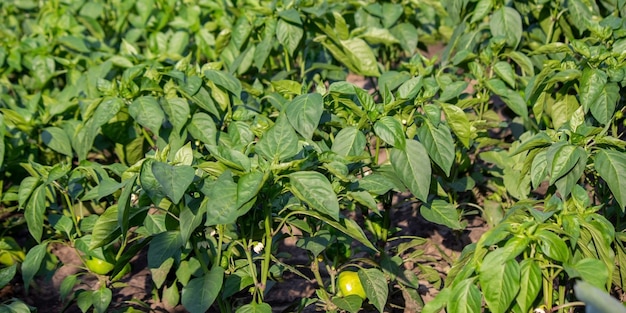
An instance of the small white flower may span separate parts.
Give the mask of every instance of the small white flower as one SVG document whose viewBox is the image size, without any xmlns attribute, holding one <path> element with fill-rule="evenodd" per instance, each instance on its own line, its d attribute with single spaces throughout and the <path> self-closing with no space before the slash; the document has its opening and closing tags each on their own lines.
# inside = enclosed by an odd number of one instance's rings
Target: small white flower
<svg viewBox="0 0 626 313">
<path fill-rule="evenodd" d="M 263 243 L 259 242 L 253 247 L 253 251 L 258 254 L 262 252 L 264 248 L 264 247 Z"/>
<path fill-rule="evenodd" d="M 532 312 L 537 313 L 546 313 L 546 311 L 542 308 L 537 308 Z"/>
</svg>

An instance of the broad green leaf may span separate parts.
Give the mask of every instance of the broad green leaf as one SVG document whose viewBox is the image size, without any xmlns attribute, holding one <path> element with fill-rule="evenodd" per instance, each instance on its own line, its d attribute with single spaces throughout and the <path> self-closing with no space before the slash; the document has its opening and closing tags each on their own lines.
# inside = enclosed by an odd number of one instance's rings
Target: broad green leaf
<svg viewBox="0 0 626 313">
<path fill-rule="evenodd" d="M 225 89 L 238 98 L 241 94 L 242 88 L 241 82 L 238 79 L 231 75 L 221 71 L 209 70 L 204 71 L 204 75 L 208 80 L 216 85 L 221 87 Z"/>
<path fill-rule="evenodd" d="M 414 77 L 404 82 L 398 89 L 397 93 L 397 97 L 401 99 L 412 99 L 416 97 L 422 87 L 423 83 L 422 80 L 422 76 L 417 76 L 419 77 Z"/>
<path fill-rule="evenodd" d="M 24 261 L 21 266 L 22 277 L 25 291 L 27 294 L 32 280 L 40 269 L 47 252 L 47 247 L 48 243 L 44 242 L 37 245 L 31 248 L 27 253 Z"/>
<path fill-rule="evenodd" d="M 320 121 L 323 111 L 323 100 L 321 94 L 316 93 L 297 96 L 285 106 L 285 113 L 289 121 L 295 130 L 307 139 L 311 139 Z"/>
<path fill-rule="evenodd" d="M 386 193 L 391 190 L 395 187 L 393 182 L 391 181 L 385 176 L 378 173 L 373 173 L 364 177 L 358 181 L 359 185 L 359 188 L 363 189 L 373 194 L 377 195 L 381 195 Z"/>
<path fill-rule="evenodd" d="M 602 88 L 599 95 L 595 101 L 591 103 L 589 108 L 591 112 L 595 119 L 602 124 L 608 124 L 611 120 L 615 111 L 616 105 L 620 97 L 620 88 L 617 83 L 607 83 Z"/>
<path fill-rule="evenodd" d="M 200 210 L 201 203 L 197 198 L 192 200 L 187 200 L 186 205 L 182 208 L 179 216 L 180 228 L 180 233 L 182 242 L 188 242 L 190 237 L 201 223 L 204 218 L 204 212 Z"/>
<path fill-rule="evenodd" d="M 366 144 L 366 138 L 364 134 L 355 127 L 347 127 L 340 130 L 335 137 L 332 146 L 331 150 L 341 156 L 360 156 L 363 152 L 365 148 Z"/>
<path fill-rule="evenodd" d="M 398 40 L 400 45 L 408 55 L 412 55 L 417 47 L 418 41 L 418 32 L 414 25 L 407 23 L 400 23 L 390 29 L 391 34 Z"/>
<path fill-rule="evenodd" d="M 161 105 L 165 113 L 170 124 L 172 124 L 174 131 L 179 132 L 184 126 L 187 122 L 189 118 L 190 113 L 190 109 L 189 104 L 186 99 L 175 97 L 177 98 L 170 98 L 162 101 Z"/>
<path fill-rule="evenodd" d="M 495 64 L 493 68 L 494 72 L 512 88 L 516 88 L 516 83 L 515 78 L 517 75 L 514 71 L 512 67 L 508 62 L 500 61 Z"/>
<path fill-rule="evenodd" d="M 338 221 L 339 219 L 339 206 L 337 196 L 333 190 L 332 186 L 326 177 L 317 172 L 309 171 L 301 171 L 299 172 L 295 172 L 289 175 L 292 193 L 301 200 L 308 204 L 310 207 L 319 212 L 327 215 Z"/>
<path fill-rule="evenodd" d="M 596 154 L 594 163 L 595 168 L 598 173 L 608 185 L 615 199 L 619 204 L 623 212 L 626 205 L 626 155 L 623 153 L 611 150 L 602 149 Z"/>
<path fill-rule="evenodd" d="M 439 101 L 444 102 L 459 97 L 463 91 L 467 88 L 468 84 L 467 82 L 463 81 L 457 81 L 451 83 L 444 86 L 442 86 L 442 92 L 439 98 Z"/>
<path fill-rule="evenodd" d="M 41 138 L 42 142 L 55 151 L 71 157 L 73 154 L 71 145 L 70 138 L 65 131 L 57 127 L 48 127 L 43 130 L 41 134 Z"/>
<path fill-rule="evenodd" d="M 332 297 L 332 303 L 336 305 L 340 309 L 351 313 L 355 313 L 361 310 L 362 305 L 363 301 L 358 295 L 351 295 L 343 297 Z"/>
<path fill-rule="evenodd" d="M 27 202 L 30 198 L 33 192 L 40 182 L 39 178 L 31 176 L 27 176 L 29 177 L 24 178 L 20 184 L 18 192 L 18 204 L 20 208 L 24 208 L 27 206 Z"/>
<path fill-rule="evenodd" d="M 399 149 L 403 150 L 406 145 L 406 136 L 403 129 L 402 124 L 394 118 L 390 116 L 384 116 L 377 121 L 374 125 L 374 132 L 386 143 Z"/>
<path fill-rule="evenodd" d="M 236 313 L 270 313 L 272 312 L 272 308 L 269 304 L 265 303 L 258 303 L 254 301 L 250 303 L 242 306 L 238 308 L 235 312 Z"/>
<path fill-rule="evenodd" d="M 501 98 L 514 113 L 523 118 L 528 118 L 528 108 L 526 103 L 522 97 L 519 93 L 513 90 L 508 88 L 501 80 L 497 79 L 490 79 L 486 84 L 489 89 Z"/>
<path fill-rule="evenodd" d="M 503 6 L 494 12 L 491 17 L 490 24 L 490 29 L 493 36 L 502 36 L 506 38 L 507 45 L 514 48 L 517 46 L 521 39 L 523 31 L 521 17 L 519 13 L 512 7 Z"/>
<path fill-rule="evenodd" d="M 578 160 L 573 168 L 564 176 L 557 180 L 554 184 L 559 192 L 563 197 L 567 197 L 572 189 L 580 180 L 585 171 L 588 157 L 586 151 L 581 147 L 577 147 L 574 153 L 578 156 Z"/>
<path fill-rule="evenodd" d="M 473 278 L 468 278 L 455 285 L 452 289 L 450 298 L 447 304 L 447 312 L 464 313 L 481 313 L 481 294 L 477 286 L 476 286 Z"/>
<path fill-rule="evenodd" d="M 153 162 L 151 167 L 152 173 L 158 182 L 159 183 L 160 191 L 164 194 L 175 204 L 179 203 L 185 193 L 195 178 L 195 170 L 190 166 L 182 165 L 174 166 L 161 162 Z"/>
<path fill-rule="evenodd" d="M 516 296 L 520 287 L 520 267 L 516 260 L 511 259 L 507 261 L 501 252 L 501 248 L 487 254 L 481 265 L 479 275 L 479 281 L 485 300 L 490 311 L 496 313 L 510 312 L 509 308 Z"/>
<path fill-rule="evenodd" d="M 441 106 L 446 116 L 446 121 L 452 130 L 459 140 L 465 147 L 469 147 L 470 137 L 471 139 L 471 127 L 467 116 L 463 110 L 457 106 L 443 103 L 442 102 Z"/>
<path fill-rule="evenodd" d="M 99 216 L 92 230 L 92 236 L 91 240 L 89 244 L 89 249 L 93 250 L 108 244 L 115 239 L 121 234 L 119 230 L 118 217 L 118 205 L 113 205 L 106 209 L 103 214 Z"/>
<path fill-rule="evenodd" d="M 359 87 L 355 86 L 354 87 L 354 92 L 356 95 L 359 102 L 366 112 L 373 112 L 377 109 L 375 101 L 373 97 L 365 90 Z"/>
<path fill-rule="evenodd" d="M 370 47 L 365 41 L 359 38 L 350 38 L 352 39 L 342 40 L 341 43 L 345 48 L 344 49 L 352 63 L 358 70 L 358 74 L 366 76 L 373 76 L 378 77 L 380 74 L 377 61 L 372 49 Z"/>
<path fill-rule="evenodd" d="M 239 215 L 237 201 L 237 184 L 232 181 L 232 177 L 226 173 L 220 176 L 217 181 L 213 182 L 208 191 L 206 197 L 203 202 L 203 206 L 206 211 L 206 219 L 205 226 L 211 226 L 220 224 L 224 224 L 226 225 L 234 223 Z"/>
<path fill-rule="evenodd" d="M 180 258 L 180 252 L 183 245 L 179 231 L 167 231 L 158 234 L 150 241 L 148 252 L 148 268 L 159 268 L 163 262 L 172 257 L 176 258 Z"/>
<path fill-rule="evenodd" d="M 395 173 L 410 191 L 419 199 L 423 201 L 427 201 L 430 187 L 431 175 L 431 167 L 427 152 L 423 145 L 417 141 L 413 140 L 406 141 L 406 149 L 402 150 L 395 148 L 391 148 L 390 161 Z"/>
<path fill-rule="evenodd" d="M 157 179 L 154 175 L 152 168 L 153 163 L 157 163 L 156 159 L 148 158 L 141 164 L 141 168 L 139 176 L 139 181 L 141 185 L 142 190 L 147 194 L 154 203 L 159 203 L 166 196 L 162 189 L 161 185 Z"/>
<path fill-rule="evenodd" d="M 384 309 L 387 302 L 388 294 L 389 293 L 387 281 L 383 272 L 378 269 L 374 268 L 368 269 L 360 269 L 358 272 L 359 279 L 361 282 L 366 293 L 368 301 L 382 313 Z"/>
<path fill-rule="evenodd" d="M 30 233 L 37 242 L 41 244 L 41 238 L 43 234 L 44 226 L 43 224 L 46 210 L 46 185 L 39 185 L 33 192 L 24 210 L 24 216 Z"/>
<path fill-rule="evenodd" d="M 112 299 L 112 291 L 103 284 L 100 288 L 92 293 L 92 301 L 95 313 L 103 313 L 107 312 L 107 310 Z"/>
<path fill-rule="evenodd" d="M 221 289 L 224 278 L 224 270 L 220 267 L 214 267 L 207 273 L 200 277 L 195 278 L 189 281 L 187 285 L 183 287 L 181 301 L 186 310 L 187 310 L 191 313 L 203 313 L 208 310 L 216 299 Z"/>
<path fill-rule="evenodd" d="M 491 0 L 481 0 L 477 1 L 476 5 L 472 13 L 472 17 L 470 21 L 470 23 L 474 23 L 484 19 L 491 10 L 492 10 L 493 6 L 493 1 Z"/>
<path fill-rule="evenodd" d="M 256 145 L 256 152 L 262 157 L 269 161 L 278 162 L 295 156 L 299 151 L 298 139 L 297 135 L 285 116 L 281 115 L 276 122 L 261 138 Z"/>
<path fill-rule="evenodd" d="M 304 35 L 304 33 L 302 25 L 295 24 L 287 21 L 283 19 L 279 19 L 276 26 L 276 37 L 278 41 L 284 48 L 288 52 L 290 56 L 294 56 L 297 48 Z"/>
<path fill-rule="evenodd" d="M 5 153 L 5 149 L 6 151 L 4 136 L 5 138 L 6 128 L 4 116 L 1 112 L 0 114 L 0 138 L 3 140 L 0 140 L 0 167 L 2 167 L 4 163 Z M 2 63 L 1 61 L 0 64 Z"/>
<path fill-rule="evenodd" d="M 579 158 L 578 153 L 578 147 L 561 142 L 554 144 L 546 151 L 547 168 L 550 175 L 550 184 L 554 184 L 554 182 L 569 172 L 575 165 Z"/>
<path fill-rule="evenodd" d="M 569 262 L 571 258 L 571 253 L 567 245 L 564 240 L 554 233 L 545 229 L 537 232 L 536 235 L 540 242 L 541 251 L 548 257 L 556 261 L 561 262 Z"/>
<path fill-rule="evenodd" d="M 420 141 L 424 146 L 431 160 L 441 168 L 448 177 L 450 175 L 450 171 L 455 159 L 455 150 L 453 138 L 448 127 L 444 124 L 440 124 L 438 127 L 432 124 L 430 121 L 426 120 L 424 124 L 417 130 L 417 135 Z"/>
<path fill-rule="evenodd" d="M 216 158 L 220 162 L 229 167 L 237 170 L 246 172 L 250 171 L 251 163 L 249 158 L 241 152 L 233 149 L 230 149 L 224 146 L 220 146 L 206 145 L 212 156 Z"/>
<path fill-rule="evenodd" d="M 447 202 L 443 200 L 435 200 L 431 203 L 425 203 L 421 206 L 420 210 L 420 214 L 428 221 L 449 227 L 449 228 L 458 230 L 463 229 L 462 225 L 460 223 L 460 218 L 459 214 L 454 205 Z"/>
<path fill-rule="evenodd" d="M 4 288 L 13 278 L 17 272 L 17 264 L 13 264 L 13 265 L 0 269 L 0 288 Z"/>
<path fill-rule="evenodd" d="M 585 68 L 583 72 L 582 76 L 580 80 L 580 89 L 579 96 L 581 105 L 583 106 L 586 112 L 595 106 L 600 97 L 603 92 L 608 80 L 608 75 L 603 71 L 599 69 Z"/>
<path fill-rule="evenodd" d="M 190 123 L 187 127 L 188 132 L 193 138 L 201 141 L 206 144 L 215 145 L 217 142 L 217 131 L 215 123 L 211 117 L 208 114 L 201 112 L 194 114 Z"/>
<path fill-rule="evenodd" d="M 169 307 L 173 307 L 177 306 L 180 300 L 180 293 L 176 281 L 174 281 L 171 285 L 165 288 L 163 292 L 163 298 L 164 302 L 168 304 Z"/>
<path fill-rule="evenodd" d="M 166 280 L 169 273 L 174 263 L 174 258 L 170 257 L 163 262 L 158 268 L 150 268 L 150 272 L 152 280 L 154 284 L 157 289 L 161 289 L 161 288 Z"/>
<path fill-rule="evenodd" d="M 586 282 L 598 288 L 606 288 L 606 284 L 609 277 L 609 272 L 604 262 L 598 259 L 592 258 L 584 258 L 571 265 L 565 265 L 565 269 L 571 278 L 580 278 Z"/>
<path fill-rule="evenodd" d="M 246 203 L 254 198 L 262 188 L 265 181 L 265 175 L 261 172 L 250 172 L 240 177 L 237 183 L 237 206 L 240 207 Z"/>
<path fill-rule="evenodd" d="M 522 312 L 528 312 L 533 306 L 542 287 L 542 278 L 541 269 L 537 261 L 533 259 L 525 259 L 520 262 L 520 288 L 516 298 L 517 303 L 521 309 Z"/>
<path fill-rule="evenodd" d="M 149 129 L 156 134 L 159 130 L 165 118 L 164 114 L 156 99 L 151 96 L 144 96 L 135 99 L 129 106 L 128 111 L 135 121 L 136 121 L 141 125 Z"/>
</svg>

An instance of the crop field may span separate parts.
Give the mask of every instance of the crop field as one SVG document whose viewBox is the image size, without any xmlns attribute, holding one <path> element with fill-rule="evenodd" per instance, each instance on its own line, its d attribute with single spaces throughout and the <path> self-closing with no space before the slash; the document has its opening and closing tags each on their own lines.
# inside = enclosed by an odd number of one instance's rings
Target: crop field
<svg viewBox="0 0 626 313">
<path fill-rule="evenodd" d="M 567 313 L 571 312 L 624 313 L 626 297 L 626 118 L 626 0 L 135 0 L 0 0 L 0 313 L 53 312 L 164 312 L 277 313 L 282 312 Z"/>
</svg>

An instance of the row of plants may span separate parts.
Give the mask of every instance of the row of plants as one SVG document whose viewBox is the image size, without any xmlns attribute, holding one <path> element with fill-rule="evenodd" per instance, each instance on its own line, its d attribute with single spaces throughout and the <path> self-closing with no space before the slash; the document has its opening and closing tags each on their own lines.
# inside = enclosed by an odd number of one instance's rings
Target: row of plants
<svg viewBox="0 0 626 313">
<path fill-rule="evenodd" d="M 325 311 L 389 310 L 412 303 L 424 312 L 528 312 L 538 308 L 552 312 L 582 305 L 578 300 L 597 290 L 621 296 L 626 280 L 623 216 L 626 200 L 626 165 L 622 90 L 626 81 L 626 7 L 622 0 L 512 1 L 481 0 L 415 1 L 183 1 L 169 0 L 31 1 L 9 0 L 0 3 L 0 154 L 3 226 L 0 245 L 0 287 L 20 278 L 25 288 L 62 265 L 50 250 L 55 243 L 75 248 L 86 268 L 64 279 L 58 291 L 65 308 L 75 305 L 82 311 L 133 310 L 111 300 L 133 257 L 144 252 L 151 273 L 154 299 L 195 312 L 272 312 L 266 296 L 286 272 L 318 284 L 315 295 L 295 303 L 288 311 L 299 311 L 314 305 Z M 467 246 L 443 278 L 428 265 L 433 261 L 423 255 L 426 239 L 398 234 L 394 196 L 408 190 L 423 219 L 461 232 L 468 216 L 479 215 L 491 228 L 479 241 Z M 281 248 L 286 238 L 297 238 L 296 246 L 309 258 L 304 270 L 289 263 Z M 420 279 L 442 287 L 435 299 L 425 304 L 418 290 Z M 22 300 L 10 299 L 0 309 L 27 313 L 30 309 Z M 369 78 L 370 89 L 347 82 L 348 72 Z M 77 288 L 86 274 L 99 278 L 97 289 Z M 445 48 L 431 59 L 418 51 L 440 42 Z M 574 282 L 582 281 L 592 286 L 576 294 Z"/>
</svg>

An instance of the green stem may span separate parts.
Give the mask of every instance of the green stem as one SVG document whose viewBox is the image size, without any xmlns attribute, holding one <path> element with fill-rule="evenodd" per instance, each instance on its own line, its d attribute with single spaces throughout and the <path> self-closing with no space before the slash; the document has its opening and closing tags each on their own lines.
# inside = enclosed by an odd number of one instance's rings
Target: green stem
<svg viewBox="0 0 626 313">
<path fill-rule="evenodd" d="M 154 148 L 156 147 L 156 145 L 154 141 L 150 136 L 145 129 L 145 128 L 142 127 L 141 129 L 144 137 L 149 143 L 150 146 Z"/>
<path fill-rule="evenodd" d="M 263 297 L 266 287 L 267 280 L 269 275 L 269 271 L 271 258 L 272 248 L 272 240 L 273 236 L 272 227 L 272 215 L 271 208 L 268 204 L 265 209 L 265 218 L 264 222 L 265 230 L 265 236 L 264 257 L 262 261 L 261 274 L 261 279 L 262 297 Z"/>
<path fill-rule="evenodd" d="M 243 240 L 244 246 L 244 250 L 250 271 L 250 275 L 251 275 L 254 283 L 255 289 L 254 287 L 253 301 L 255 301 L 256 300 L 259 283 L 257 276 L 257 270 L 250 251 L 250 241 L 244 238 Z"/>
</svg>

